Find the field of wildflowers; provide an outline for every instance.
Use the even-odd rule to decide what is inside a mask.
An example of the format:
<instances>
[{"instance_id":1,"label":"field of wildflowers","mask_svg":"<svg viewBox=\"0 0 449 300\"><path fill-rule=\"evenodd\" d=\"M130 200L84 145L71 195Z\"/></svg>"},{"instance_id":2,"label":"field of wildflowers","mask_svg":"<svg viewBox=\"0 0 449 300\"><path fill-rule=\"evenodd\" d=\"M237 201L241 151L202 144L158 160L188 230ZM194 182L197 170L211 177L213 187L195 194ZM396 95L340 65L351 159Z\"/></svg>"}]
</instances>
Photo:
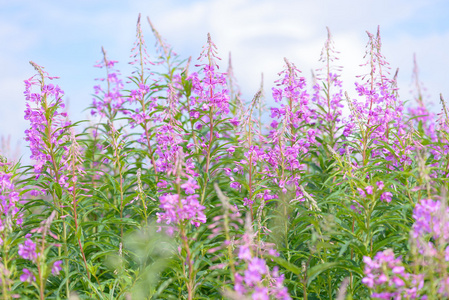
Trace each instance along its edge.
<instances>
[{"instance_id":1,"label":"field of wildflowers","mask_svg":"<svg viewBox=\"0 0 449 300\"><path fill-rule=\"evenodd\" d=\"M321 54L322 67L308 81L291 59L285 59L277 81L265 89L264 82L251 100L243 99L233 73L231 59L225 72L217 67L222 55L209 34L198 59L184 59L173 51L148 19L144 21L139 15L130 64L135 67L133 74L123 76L103 48L103 58L94 66L102 69L104 75L93 88L92 119L73 123L64 107L64 91L43 67L31 61L37 75L25 81L25 119L31 123L24 135L31 152L32 166L1 156L0 171L0 292L2 299L386 299L440 299L449 298L449 211L445 194L448 189L449 159L448 111L441 96L442 112L436 116L426 108L417 70L415 74L415 98L407 103L399 98L396 76L381 53L381 33L368 34L365 58L354 90L344 91L340 77L342 70L336 63L338 53L329 33ZM142 27L151 29L157 43L152 55L145 43Z\"/></svg>"}]
</instances>

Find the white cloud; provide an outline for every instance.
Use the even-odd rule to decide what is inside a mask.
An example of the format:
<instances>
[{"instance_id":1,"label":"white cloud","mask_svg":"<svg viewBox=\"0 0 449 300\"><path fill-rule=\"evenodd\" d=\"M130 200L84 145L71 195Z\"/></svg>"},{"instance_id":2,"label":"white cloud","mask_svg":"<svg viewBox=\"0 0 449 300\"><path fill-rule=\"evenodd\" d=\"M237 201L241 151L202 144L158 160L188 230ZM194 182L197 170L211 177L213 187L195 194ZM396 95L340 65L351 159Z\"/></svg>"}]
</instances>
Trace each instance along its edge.
<instances>
[{"instance_id":1,"label":"white cloud","mask_svg":"<svg viewBox=\"0 0 449 300\"><path fill-rule=\"evenodd\" d=\"M423 79L441 83L440 89L444 89L449 92L442 81L444 70L440 65L434 65L431 60L436 57L445 57L443 50L447 40L445 36L429 36L415 35L413 31L408 32L401 24L411 22L420 15L420 11L432 5L438 5L439 1L430 1L425 3L421 1L352 1L348 0L338 1L257 1L253 0L231 1L214 0L194 3L189 6L184 5L176 7L162 15L156 16L155 24L165 33L168 39L196 45L197 50L205 42L205 35L209 31L218 47L221 55L226 60L228 51L232 51L235 72L242 87L249 97L258 89L260 73L265 72L266 86L270 86L283 65L283 56L287 57L304 71L304 76L309 77L310 70L320 66L318 60L321 48L326 38L325 26L329 26L333 34L336 47L340 52L340 62L344 67L343 78L349 91L353 91L355 76L363 72L358 66L362 63L367 39L366 30L376 33L377 25L381 25L381 34L383 38L384 52L392 67L393 74L396 67L400 67L400 86L407 95L411 75L413 51L427 53L426 57L420 60ZM437 79L425 76L430 69L433 74L440 74ZM396 38L399 30L402 38Z\"/></svg>"}]
</instances>

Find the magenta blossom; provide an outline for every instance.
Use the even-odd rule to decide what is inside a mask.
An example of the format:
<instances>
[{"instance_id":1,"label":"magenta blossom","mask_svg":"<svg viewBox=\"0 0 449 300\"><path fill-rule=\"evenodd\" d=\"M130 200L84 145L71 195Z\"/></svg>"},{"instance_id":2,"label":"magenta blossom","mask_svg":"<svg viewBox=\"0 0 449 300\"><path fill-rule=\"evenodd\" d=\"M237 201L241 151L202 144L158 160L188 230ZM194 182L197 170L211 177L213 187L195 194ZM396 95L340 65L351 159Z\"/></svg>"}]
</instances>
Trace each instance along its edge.
<instances>
[{"instance_id":1,"label":"magenta blossom","mask_svg":"<svg viewBox=\"0 0 449 300\"><path fill-rule=\"evenodd\" d=\"M26 282L31 283L35 281L36 281L36 279L34 275L29 269L25 268L21 271L23 272L21 276L20 275L20 279L22 282Z\"/></svg>"},{"instance_id":2,"label":"magenta blossom","mask_svg":"<svg viewBox=\"0 0 449 300\"><path fill-rule=\"evenodd\" d=\"M28 260L35 261L38 256L37 252L36 251L36 245L31 239L27 238L24 243L19 245L19 247L18 254L23 258Z\"/></svg>"},{"instance_id":3,"label":"magenta blossom","mask_svg":"<svg viewBox=\"0 0 449 300\"><path fill-rule=\"evenodd\" d=\"M381 200L386 202L389 203L391 202L392 198L392 193L388 192L384 192L384 194L383 192L380 198Z\"/></svg>"},{"instance_id":4,"label":"magenta blossom","mask_svg":"<svg viewBox=\"0 0 449 300\"><path fill-rule=\"evenodd\" d=\"M45 166L51 160L50 151L50 143L54 146L62 144L65 140L60 137L64 132L63 128L70 125L70 121L67 120L67 114L57 109L66 107L61 99L64 93L57 85L50 84L44 85L43 82L46 78L51 79L54 77L48 77L47 73L43 71L43 68L33 63L31 63L40 73L42 77L39 81L33 77L25 81L25 90L24 94L26 99L25 120L30 120L30 128L25 131L26 139L29 143L31 154L30 158L36 161L34 167L35 172L38 178ZM37 92L33 92L33 87L37 87ZM52 113L49 117L48 113L51 107ZM43 134L47 129L50 135Z\"/></svg>"},{"instance_id":5,"label":"magenta blossom","mask_svg":"<svg viewBox=\"0 0 449 300\"><path fill-rule=\"evenodd\" d=\"M160 223L164 222L166 225L173 224L178 224L186 220L190 220L191 223L197 227L202 223L206 223L206 217L204 213L205 207L199 203L198 199L198 195L190 195L184 198L179 199L179 195L175 194L167 194L159 198L161 203L160 208L164 211L157 214L157 222Z\"/></svg>"},{"instance_id":6,"label":"magenta blossom","mask_svg":"<svg viewBox=\"0 0 449 300\"><path fill-rule=\"evenodd\" d=\"M62 266L62 261L60 260L56 261L55 261L52 267L52 274L55 275L59 275L60 270L61 272Z\"/></svg>"},{"instance_id":7,"label":"magenta blossom","mask_svg":"<svg viewBox=\"0 0 449 300\"><path fill-rule=\"evenodd\" d=\"M200 188L196 181L192 178L189 178L188 181L181 185L181 189L182 187L184 189L186 194L194 194L196 189Z\"/></svg>"}]
</instances>

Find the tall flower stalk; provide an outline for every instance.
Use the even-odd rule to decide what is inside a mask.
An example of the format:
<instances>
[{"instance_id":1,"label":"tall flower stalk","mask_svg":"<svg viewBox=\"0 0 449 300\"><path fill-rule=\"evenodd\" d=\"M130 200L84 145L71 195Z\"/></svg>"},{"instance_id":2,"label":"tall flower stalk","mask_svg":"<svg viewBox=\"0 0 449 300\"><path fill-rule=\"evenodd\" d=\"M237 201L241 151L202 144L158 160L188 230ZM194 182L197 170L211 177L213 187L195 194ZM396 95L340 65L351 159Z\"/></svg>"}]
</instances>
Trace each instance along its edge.
<instances>
[{"instance_id":1,"label":"tall flower stalk","mask_svg":"<svg viewBox=\"0 0 449 300\"><path fill-rule=\"evenodd\" d=\"M229 112L229 94L225 74L218 72L218 68L217 60L221 60L217 55L217 48L211 38L210 34L208 34L207 41L198 59L201 63L206 59L205 63L196 66L202 66L202 79L197 73L193 73L188 77L192 84L192 90L194 95L189 99L195 107L190 113L190 117L197 120L195 127L200 131L205 126L205 129L200 137L200 150L204 155L204 167L203 171L205 175L203 186L203 191L201 197L201 203L204 203L205 199L206 188L210 180L210 176L209 172L211 167L213 157L214 147L217 146L217 139L220 135L220 131L219 127Z\"/></svg>"},{"instance_id":2,"label":"tall flower stalk","mask_svg":"<svg viewBox=\"0 0 449 300\"><path fill-rule=\"evenodd\" d=\"M26 135L26 139L30 144L30 149L32 154L31 158L35 160L34 170L37 179L44 173L45 188L44 191L50 194L57 209L57 219L66 215L65 205L63 205L63 193L66 193L69 186L67 181L66 166L63 158L65 150L62 145L68 138L67 128L72 124L67 118L67 114L58 110L65 107L61 97L64 93L59 87L52 84L46 84L45 79L53 80L56 77L49 77L42 67L30 61L30 63L38 73L38 81L34 76L25 82L25 96L27 100L25 114L25 119L29 120L31 124L31 128L25 131ZM67 224L63 219L62 224L62 238L64 254L68 256L67 238L68 234L67 229ZM69 265L67 260L65 260L66 292L67 298L70 294L69 283ZM33 87L39 88L37 93L32 92Z\"/></svg>"}]
</instances>

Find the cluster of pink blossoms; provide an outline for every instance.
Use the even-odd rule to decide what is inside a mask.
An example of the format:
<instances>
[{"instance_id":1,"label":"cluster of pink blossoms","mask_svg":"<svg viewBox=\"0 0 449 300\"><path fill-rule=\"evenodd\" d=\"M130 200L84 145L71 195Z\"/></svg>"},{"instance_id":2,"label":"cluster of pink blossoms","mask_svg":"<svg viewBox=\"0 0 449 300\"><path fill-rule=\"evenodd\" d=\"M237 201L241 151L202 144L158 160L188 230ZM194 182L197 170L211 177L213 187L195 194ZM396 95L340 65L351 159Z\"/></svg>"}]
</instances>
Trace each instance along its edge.
<instances>
[{"instance_id":1,"label":"cluster of pink blossoms","mask_svg":"<svg viewBox=\"0 0 449 300\"><path fill-rule=\"evenodd\" d=\"M122 107L122 106L125 101L125 97L121 94L124 86L122 81L120 78L120 72L113 68L118 61L108 60L104 49L103 48L104 59L96 64L94 67L106 69L106 78L95 79L107 83L105 88L100 85L94 86L95 97L93 99L91 114L94 115L99 115L103 117L107 116L112 119Z\"/></svg>"},{"instance_id":2,"label":"cluster of pink blossoms","mask_svg":"<svg viewBox=\"0 0 449 300\"><path fill-rule=\"evenodd\" d=\"M21 226L23 223L23 215L20 211L18 205L20 201L19 193L15 190L15 186L11 181L12 174L8 174L0 171L0 207L1 211L0 218L0 232L10 231L13 227L17 226ZM0 237L0 244L4 243L2 237Z\"/></svg>"},{"instance_id":3,"label":"cluster of pink blossoms","mask_svg":"<svg viewBox=\"0 0 449 300\"><path fill-rule=\"evenodd\" d=\"M357 94L366 99L363 101L351 101L354 107L348 123L345 129L344 135L347 136L353 131L355 119L363 120L368 126L375 127L372 136L375 139L385 140L388 125L391 121L395 121L400 125L403 109L402 105L395 95L396 88L394 86L396 80L387 78L389 66L387 61L381 52L381 44L379 30L376 36L368 32L369 41L367 47L367 62L361 66L369 65L369 73L362 76L362 80L366 80L361 84L355 83Z\"/></svg>"},{"instance_id":4,"label":"cluster of pink blossoms","mask_svg":"<svg viewBox=\"0 0 449 300\"><path fill-rule=\"evenodd\" d=\"M316 143L315 137L319 132L315 129L308 128L316 123L317 116L316 111L309 106L310 96L306 89L306 82L305 78L298 75L302 72L293 64L285 59L286 65L284 70L279 73L280 78L276 82L278 87L272 89L272 96L276 102L282 102L283 99L286 99L286 103L281 103L280 108L271 107L271 116L274 120L271 124L272 128L277 129L279 123L283 123L280 129L286 129L283 127L289 127L297 129L301 132L301 136L295 136L296 141L306 147L302 151L306 153L310 145ZM272 130L269 135L276 140L279 139L277 130Z\"/></svg>"},{"instance_id":5,"label":"cluster of pink blossoms","mask_svg":"<svg viewBox=\"0 0 449 300\"><path fill-rule=\"evenodd\" d=\"M38 256L38 254L36 251L36 244L30 239L31 235L29 234L28 234L24 243L19 245L19 247L18 254L24 259L29 260L35 263ZM20 280L23 282L28 282L30 283L36 280L36 279L33 273L29 269L25 268L21 271L23 272L21 276L20 275Z\"/></svg>"},{"instance_id":6,"label":"cluster of pink blossoms","mask_svg":"<svg viewBox=\"0 0 449 300\"><path fill-rule=\"evenodd\" d=\"M263 146L252 145L244 153L245 158L235 162L235 169L225 168L225 173L231 179L230 187L241 190L241 183L233 177L239 175L243 176L246 165L252 164L252 168L257 169L257 164L264 165L259 172L265 178L271 178L271 182L280 188L285 193L288 188L293 188L296 194L296 200L304 201L304 196L300 186L300 177L299 173L305 166L302 162L302 156L308 153L310 148L314 145L318 145L316 138L320 133L316 126L318 116L316 111L309 106L310 95L306 92L306 82L304 77L300 77L300 71L289 61L285 60L286 64L285 69L279 73L280 79L276 81L277 85L272 90L272 96L276 102L282 102L279 107L271 107L271 114L272 121L270 125L272 129L268 135L269 141L265 141ZM257 194L257 197L262 198L266 201L279 197L268 189L262 194ZM251 205L254 199L244 198L245 205ZM232 147L227 150L231 156L235 149Z\"/></svg>"},{"instance_id":7,"label":"cluster of pink blossoms","mask_svg":"<svg viewBox=\"0 0 449 300\"><path fill-rule=\"evenodd\" d=\"M158 223L165 222L167 225L172 224L178 224L185 220L190 220L192 224L198 227L202 223L206 223L206 217L203 211L204 211L205 207L199 203L198 199L199 195L189 195L184 198L179 199L179 195L175 194L168 194L160 197L160 207L165 212L157 213L158 218L157 221Z\"/></svg>"},{"instance_id":8,"label":"cluster of pink blossoms","mask_svg":"<svg viewBox=\"0 0 449 300\"><path fill-rule=\"evenodd\" d=\"M25 237L26 239L22 245L20 243L18 253L22 258L30 261L36 263L38 258L40 254L37 250L35 242L31 240L31 234L27 234ZM36 281L35 276L31 270L25 268L22 270L22 274L19 279L23 282L28 282L30 283ZM62 261L58 260L53 263L51 271L53 275L58 275L62 268Z\"/></svg>"},{"instance_id":9,"label":"cluster of pink blossoms","mask_svg":"<svg viewBox=\"0 0 449 300\"><path fill-rule=\"evenodd\" d=\"M420 258L412 263L421 270L422 274L407 273L401 258L395 258L393 251L389 249L382 252L377 253L373 260L369 257L364 257L365 267L365 278L361 281L370 288L376 291L372 296L379 299L421 299L427 299L427 295L423 295L423 288L425 284L425 276L427 268L432 268L433 274L446 274L449 261L449 219L447 216L449 213L449 208L443 209L441 201L428 200L422 200L416 204L413 214L415 222L412 228L411 235L412 240L417 247ZM436 290L438 296L445 297L449 296L449 277L446 275L437 279ZM436 279L432 276L432 278L426 278L433 281ZM437 264L430 264L433 260Z\"/></svg>"},{"instance_id":10,"label":"cluster of pink blossoms","mask_svg":"<svg viewBox=\"0 0 449 300\"><path fill-rule=\"evenodd\" d=\"M30 128L25 131L26 136L25 140L29 142L31 154L31 159L35 160L34 170L38 178L45 165L51 158L48 147L55 147L65 141L59 137L64 133L64 127L69 126L70 122L67 119L67 114L64 112L59 112L58 109L66 107L62 101L62 96L64 93L59 86L51 84L46 85L42 84L44 79L52 79L57 77L49 77L40 69L42 78L40 82L33 77L25 81L25 96L26 100L25 119L30 121ZM38 93L33 93L32 89L36 85L39 89Z\"/></svg>"},{"instance_id":11,"label":"cluster of pink blossoms","mask_svg":"<svg viewBox=\"0 0 449 300\"><path fill-rule=\"evenodd\" d=\"M211 109L216 112L216 114L229 114L229 96L228 91L226 88L226 78L223 73L220 73L215 70L217 66L205 64L203 68L204 77L201 81L197 73L192 73L188 79L192 80L193 92L197 95L190 98L196 104L204 111L208 111Z\"/></svg>"},{"instance_id":12,"label":"cluster of pink blossoms","mask_svg":"<svg viewBox=\"0 0 449 300\"><path fill-rule=\"evenodd\" d=\"M134 112L130 113L129 111L124 111L125 114L130 115L131 120L130 122L131 128L135 128L136 126L150 122L150 121L155 118L151 116L151 114L157 106L157 97L149 97L149 101L145 100L146 96L150 91L150 86L140 83L139 84L139 88L131 90L129 101L131 103L140 102L145 101L144 106L145 109L141 108L137 108ZM143 141L143 137L138 141Z\"/></svg>"},{"instance_id":13,"label":"cluster of pink blossoms","mask_svg":"<svg viewBox=\"0 0 449 300\"><path fill-rule=\"evenodd\" d=\"M327 108L324 119L328 122L335 122L337 123L341 121L340 118L342 114L342 109L344 106L342 102L343 96L342 86L342 82L337 74L329 73L329 82L331 86L337 89L337 92L333 93L330 97L328 104L326 99L319 93L323 91L323 89L318 83L313 86L314 92L312 100L313 101L325 109Z\"/></svg>"},{"instance_id":14,"label":"cluster of pink blossoms","mask_svg":"<svg viewBox=\"0 0 449 300\"><path fill-rule=\"evenodd\" d=\"M68 173L70 173L71 164L67 161L74 156L81 157L80 149L76 141L73 129L69 127L71 124L66 112L59 112L65 105L62 99L64 93L59 86L51 84L46 85L42 84L45 79L53 79L58 77L49 77L47 73L42 70L42 67L32 63L40 74L41 78L39 82L33 77L25 81L25 95L27 100L25 114L25 119L30 121L30 128L25 131L26 139L29 143L32 154L30 158L35 160L34 170L38 179L48 161L52 163L53 176L64 189L71 191ZM66 146L61 147L61 145L70 139L72 140L72 144L77 146L74 153ZM58 154L59 150L63 150L61 154L60 162L52 161ZM40 93L32 93L33 86L40 86ZM78 173L84 173L80 165L72 166L77 169ZM36 195L44 191L33 190L31 195ZM72 179L72 183L76 181L76 177Z\"/></svg>"},{"instance_id":15,"label":"cluster of pink blossoms","mask_svg":"<svg viewBox=\"0 0 449 300\"><path fill-rule=\"evenodd\" d=\"M217 55L217 47L212 41L209 34L207 44L203 46L203 50L198 59L200 61L207 59L207 63L198 66L203 66L203 78L200 80L198 73L192 73L188 78L192 83L192 90L195 95L189 99L192 103L197 105L198 108L206 112L211 111L218 115L225 115L229 113L229 92L227 88L227 83L225 73L217 72L218 68L218 65L215 60L221 60ZM199 111L191 111L191 115L195 116L199 116Z\"/></svg>"},{"instance_id":16,"label":"cluster of pink blossoms","mask_svg":"<svg viewBox=\"0 0 449 300\"><path fill-rule=\"evenodd\" d=\"M358 124L366 134L365 139L373 141L373 145L381 145L387 142L394 151L390 151L385 148L378 147L372 150L371 154L373 158L383 158L389 162L387 165L390 169L398 168L402 168L404 164L411 164L410 151L414 149L403 148L404 144L399 140L404 138L405 132L405 124L403 120L403 104L397 96L396 78L390 79L386 76L390 73L388 63L381 52L381 42L379 30L376 36L368 32L369 40L366 53L367 61L362 66L369 65L369 73L361 76L362 83L355 83L357 94L363 100L353 99L348 99L351 110L351 114L346 122L343 134L346 138L351 135ZM360 145L367 142L360 139Z\"/></svg>"},{"instance_id":17,"label":"cluster of pink blossoms","mask_svg":"<svg viewBox=\"0 0 449 300\"><path fill-rule=\"evenodd\" d=\"M243 275L239 273L235 273L235 283L234 290L241 296L247 295L256 300L262 300L277 299L290 300L291 298L286 287L283 286L284 276L279 274L277 265L271 272L264 259L252 255L250 248L250 238L247 233L243 237L244 244L239 247L238 257L242 262L246 264L246 270L244 270ZM269 254L277 256L278 255L275 250L269 250Z\"/></svg>"},{"instance_id":18,"label":"cluster of pink blossoms","mask_svg":"<svg viewBox=\"0 0 449 300\"><path fill-rule=\"evenodd\" d=\"M136 31L136 39L133 47L131 50L131 55L132 61L128 63L136 68L132 73L133 75L128 78L137 86L130 90L128 102L131 104L139 103L141 108L136 108L134 112L124 111L125 114L129 114L131 119L130 121L131 129L138 125L143 126L150 122L155 117L150 115L156 107L158 98L157 97L149 96L150 92L157 92L156 84L157 80L151 78L150 75L154 75L148 66L156 64L150 60L150 55L148 54L146 45L141 26L141 17L139 14ZM143 133L139 142L144 143L144 139L146 138L145 133ZM156 81L150 86L147 81Z\"/></svg>"},{"instance_id":19,"label":"cluster of pink blossoms","mask_svg":"<svg viewBox=\"0 0 449 300\"><path fill-rule=\"evenodd\" d=\"M264 158L267 163L267 167L264 171L267 177L273 178L275 184L279 186L285 194L288 186L294 187L297 199L303 202L304 196L300 187L300 178L297 171L303 170L304 166L301 162L301 156L308 153L311 146L320 144L315 140L320 132L315 126L317 119L317 114L315 110L311 108L309 103L310 97L306 90L306 83L305 78L299 76L300 70L296 68L294 64L285 59L286 65L284 70L278 74L282 77L276 81L278 87L273 89L273 97L276 102L281 102L284 98L286 102L281 104L279 108L271 107L272 129L267 136L272 140L266 144L266 153ZM289 171L285 173L279 178L279 167Z\"/></svg>"},{"instance_id":20,"label":"cluster of pink blossoms","mask_svg":"<svg viewBox=\"0 0 449 300\"><path fill-rule=\"evenodd\" d=\"M443 209L440 201L436 201L429 199L425 200L422 200L416 205L413 213L413 217L415 220L412 230L412 237L416 241L420 254L427 256L435 256L437 252L435 243L430 242L425 242L427 237L436 242L437 241L441 244L447 245L445 249L446 255L446 260L449 261L449 218L447 217L449 213L449 208Z\"/></svg>"},{"instance_id":21,"label":"cluster of pink blossoms","mask_svg":"<svg viewBox=\"0 0 449 300\"><path fill-rule=\"evenodd\" d=\"M180 154L183 150L179 144L183 141L181 137L174 127L169 124L164 124L157 129L156 138L156 145L155 154L157 154L157 158L156 163L157 172L172 173L175 169L175 164Z\"/></svg>"},{"instance_id":22,"label":"cluster of pink blossoms","mask_svg":"<svg viewBox=\"0 0 449 300\"><path fill-rule=\"evenodd\" d=\"M205 206L201 205L198 199L199 195L195 193L199 187L195 179L190 176L187 181L180 185L186 195L185 197L179 194L168 193L159 197L161 212L157 213L157 223L164 223L169 226L166 227L166 232L171 235L176 230L178 225L185 221L189 221L193 226L199 227L201 223L206 223L207 218L204 212ZM166 186L166 181L162 185ZM159 183L158 186L162 186Z\"/></svg>"},{"instance_id":23,"label":"cluster of pink blossoms","mask_svg":"<svg viewBox=\"0 0 449 300\"><path fill-rule=\"evenodd\" d=\"M424 283L423 276L417 276L406 272L404 267L400 258L396 258L392 250L390 249L377 253L373 260L368 257L364 257L365 267L365 276L361 281L370 288L382 291L371 294L373 298L382 299L401 299L404 297L407 299L417 299L418 295L418 291L422 288Z\"/></svg>"},{"instance_id":24,"label":"cluster of pink blossoms","mask_svg":"<svg viewBox=\"0 0 449 300\"><path fill-rule=\"evenodd\" d=\"M375 188L371 185L366 186L364 189L360 188L357 188L358 195L362 198L366 198L370 195L376 195L380 194L380 200L384 202L391 203L393 194L392 193L388 191L384 191L385 186L383 182L384 181L377 181L375 186L377 187ZM361 209L365 208L361 205L361 203L353 199L353 203L356 205L351 205L351 209L358 212L360 215Z\"/></svg>"}]
</instances>

